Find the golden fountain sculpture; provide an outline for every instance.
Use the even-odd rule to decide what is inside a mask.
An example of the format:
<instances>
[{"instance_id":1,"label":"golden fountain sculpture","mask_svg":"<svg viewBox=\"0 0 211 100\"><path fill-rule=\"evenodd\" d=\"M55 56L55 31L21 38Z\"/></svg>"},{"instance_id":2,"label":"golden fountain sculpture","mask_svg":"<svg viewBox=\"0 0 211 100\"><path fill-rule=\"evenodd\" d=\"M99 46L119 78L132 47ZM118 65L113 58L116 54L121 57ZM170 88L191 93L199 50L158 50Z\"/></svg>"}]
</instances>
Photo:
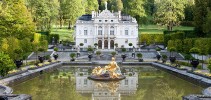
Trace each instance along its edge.
<instances>
[{"instance_id":1,"label":"golden fountain sculpture","mask_svg":"<svg viewBox=\"0 0 211 100\"><path fill-rule=\"evenodd\" d=\"M107 65L105 67L101 67L99 66L94 68L92 72L91 76L87 77L90 79L97 80L105 81L116 80L120 80L125 78L126 77L122 75L121 72L120 68L115 61L115 59L116 58L112 57L112 61Z\"/></svg>"}]
</instances>

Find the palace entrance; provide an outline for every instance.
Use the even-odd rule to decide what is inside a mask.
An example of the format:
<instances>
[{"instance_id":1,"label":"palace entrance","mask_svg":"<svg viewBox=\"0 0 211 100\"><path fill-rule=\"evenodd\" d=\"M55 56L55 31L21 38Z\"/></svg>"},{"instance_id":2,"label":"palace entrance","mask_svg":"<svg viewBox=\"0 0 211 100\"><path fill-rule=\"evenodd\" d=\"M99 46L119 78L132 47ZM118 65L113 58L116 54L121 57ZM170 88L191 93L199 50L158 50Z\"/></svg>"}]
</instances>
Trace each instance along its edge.
<instances>
[{"instance_id":1,"label":"palace entrance","mask_svg":"<svg viewBox=\"0 0 211 100\"><path fill-rule=\"evenodd\" d=\"M98 49L102 49L102 40L99 40L98 43Z\"/></svg>"},{"instance_id":2,"label":"palace entrance","mask_svg":"<svg viewBox=\"0 0 211 100\"><path fill-rule=\"evenodd\" d=\"M104 43L104 49L108 49L108 40L105 40Z\"/></svg>"}]
</instances>

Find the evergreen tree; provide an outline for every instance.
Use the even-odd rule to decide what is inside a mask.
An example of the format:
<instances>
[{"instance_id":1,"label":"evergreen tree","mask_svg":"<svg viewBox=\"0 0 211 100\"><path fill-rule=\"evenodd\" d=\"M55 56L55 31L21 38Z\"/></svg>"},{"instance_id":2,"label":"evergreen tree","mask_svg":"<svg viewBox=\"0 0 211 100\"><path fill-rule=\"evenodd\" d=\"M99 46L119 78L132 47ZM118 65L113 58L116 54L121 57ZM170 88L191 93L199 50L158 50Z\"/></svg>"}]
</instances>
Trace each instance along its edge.
<instances>
[{"instance_id":1,"label":"evergreen tree","mask_svg":"<svg viewBox=\"0 0 211 100\"><path fill-rule=\"evenodd\" d=\"M201 26L205 23L205 19L207 18L205 18L207 15L208 1L210 0L195 0L195 5L194 14L194 18L195 32L196 32L198 36L203 37L206 35L204 31L203 33L203 26Z\"/></svg>"}]
</instances>

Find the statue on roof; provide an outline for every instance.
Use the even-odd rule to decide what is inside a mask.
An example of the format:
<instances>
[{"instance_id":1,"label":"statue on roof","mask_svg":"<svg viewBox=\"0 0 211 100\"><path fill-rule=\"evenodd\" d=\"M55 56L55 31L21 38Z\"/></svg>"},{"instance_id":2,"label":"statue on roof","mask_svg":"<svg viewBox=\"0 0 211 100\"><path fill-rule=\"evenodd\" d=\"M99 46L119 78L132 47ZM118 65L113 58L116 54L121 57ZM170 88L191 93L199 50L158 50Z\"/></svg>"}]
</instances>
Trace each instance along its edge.
<instances>
[{"instance_id":1,"label":"statue on roof","mask_svg":"<svg viewBox=\"0 0 211 100\"><path fill-rule=\"evenodd\" d=\"M105 1L105 10L107 10L107 1Z\"/></svg>"}]
</instances>

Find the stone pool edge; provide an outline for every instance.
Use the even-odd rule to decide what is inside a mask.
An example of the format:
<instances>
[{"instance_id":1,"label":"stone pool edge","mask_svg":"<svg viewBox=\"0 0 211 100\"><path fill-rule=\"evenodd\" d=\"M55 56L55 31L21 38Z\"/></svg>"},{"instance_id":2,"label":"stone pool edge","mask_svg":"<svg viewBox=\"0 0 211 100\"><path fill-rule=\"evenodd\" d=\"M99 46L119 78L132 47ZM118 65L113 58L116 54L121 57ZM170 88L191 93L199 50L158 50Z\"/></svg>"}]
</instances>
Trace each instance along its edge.
<instances>
[{"instance_id":1,"label":"stone pool edge","mask_svg":"<svg viewBox=\"0 0 211 100\"><path fill-rule=\"evenodd\" d=\"M161 69L181 78L189 81L195 84L200 85L204 87L208 87L209 88L205 88L202 92L202 95L191 95L185 96L184 95L183 100L196 100L194 99L187 99L190 98L196 98L196 97L200 98L204 97L209 98L211 98L211 79L191 73L186 70L184 70L172 67L171 66L156 62L118 62L122 65L151 65L157 68ZM23 82L32 78L36 77L44 72L49 72L53 70L62 65L95 65L95 63L93 62L60 62L53 64L49 65L36 69L33 70L29 70L26 72L16 75L0 80L1 87L2 86L3 86L7 87L7 88L12 90L12 89L5 85L11 85L17 83Z\"/></svg>"}]
</instances>

